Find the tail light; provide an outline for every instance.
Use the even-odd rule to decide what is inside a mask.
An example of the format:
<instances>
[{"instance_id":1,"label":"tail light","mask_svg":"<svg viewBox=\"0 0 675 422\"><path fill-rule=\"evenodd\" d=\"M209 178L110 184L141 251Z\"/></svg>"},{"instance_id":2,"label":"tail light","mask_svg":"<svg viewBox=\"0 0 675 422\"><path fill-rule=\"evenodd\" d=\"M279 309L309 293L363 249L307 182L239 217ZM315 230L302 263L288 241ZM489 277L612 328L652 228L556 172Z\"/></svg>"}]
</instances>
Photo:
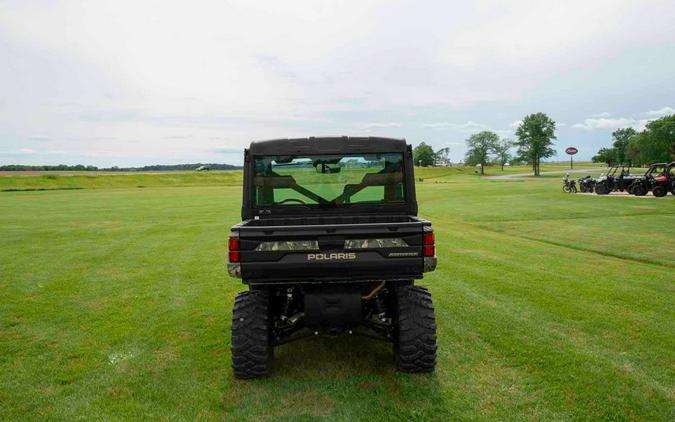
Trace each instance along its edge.
<instances>
[{"instance_id":1,"label":"tail light","mask_svg":"<svg viewBox=\"0 0 675 422\"><path fill-rule=\"evenodd\" d=\"M424 232L423 239L423 257L435 257L435 236L432 230L427 232Z\"/></svg>"},{"instance_id":2,"label":"tail light","mask_svg":"<svg viewBox=\"0 0 675 422\"><path fill-rule=\"evenodd\" d=\"M236 263L240 262L239 239L235 237L230 237L228 241L228 254L229 262Z\"/></svg>"}]
</instances>

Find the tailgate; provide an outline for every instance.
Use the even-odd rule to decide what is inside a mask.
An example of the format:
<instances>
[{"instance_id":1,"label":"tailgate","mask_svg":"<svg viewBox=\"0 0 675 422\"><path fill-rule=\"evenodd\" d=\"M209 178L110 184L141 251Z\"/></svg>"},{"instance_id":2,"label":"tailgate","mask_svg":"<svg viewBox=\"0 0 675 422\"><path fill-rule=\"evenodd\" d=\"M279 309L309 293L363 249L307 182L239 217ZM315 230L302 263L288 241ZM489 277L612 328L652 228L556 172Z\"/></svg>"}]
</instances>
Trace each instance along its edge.
<instances>
[{"instance_id":1,"label":"tailgate","mask_svg":"<svg viewBox=\"0 0 675 422\"><path fill-rule=\"evenodd\" d=\"M249 226L243 223L233 228L233 233L238 233L241 270L241 277L247 282L260 283L330 281L421 278L424 270L423 249L423 232L430 223L421 219L411 217L411 221L390 223L342 224L329 225Z\"/></svg>"}]
</instances>

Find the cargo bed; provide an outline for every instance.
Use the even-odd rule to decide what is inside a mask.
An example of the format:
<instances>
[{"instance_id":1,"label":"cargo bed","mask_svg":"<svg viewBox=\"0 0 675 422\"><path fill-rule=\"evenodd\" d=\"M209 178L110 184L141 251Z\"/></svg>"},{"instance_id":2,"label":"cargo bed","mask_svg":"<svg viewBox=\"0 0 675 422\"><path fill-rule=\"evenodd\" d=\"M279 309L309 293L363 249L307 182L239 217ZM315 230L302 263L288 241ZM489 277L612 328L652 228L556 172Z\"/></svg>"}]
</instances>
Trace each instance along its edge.
<instances>
[{"instance_id":1,"label":"cargo bed","mask_svg":"<svg viewBox=\"0 0 675 422\"><path fill-rule=\"evenodd\" d=\"M425 268L423 257L423 235L426 227L431 228L430 222L415 216L403 215L341 215L337 216L317 216L250 219L232 227L232 235L238 238L242 277L246 282L256 284L275 284L289 282L357 281L387 279L412 279L421 278Z\"/></svg>"}]
</instances>

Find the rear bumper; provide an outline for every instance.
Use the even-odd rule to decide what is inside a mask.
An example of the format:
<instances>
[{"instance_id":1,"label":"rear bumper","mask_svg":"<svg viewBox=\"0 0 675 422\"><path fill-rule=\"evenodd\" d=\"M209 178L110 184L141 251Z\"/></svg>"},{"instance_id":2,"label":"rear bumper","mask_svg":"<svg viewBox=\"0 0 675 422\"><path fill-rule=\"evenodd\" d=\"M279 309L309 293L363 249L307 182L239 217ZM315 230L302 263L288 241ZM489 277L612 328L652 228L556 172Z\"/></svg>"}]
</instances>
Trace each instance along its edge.
<instances>
[{"instance_id":1,"label":"rear bumper","mask_svg":"<svg viewBox=\"0 0 675 422\"><path fill-rule=\"evenodd\" d=\"M297 264L290 268L285 267L283 271L279 268L275 268L275 263L265 263L260 267L260 263L256 263L257 271L264 279L260 277L249 277L249 279L259 283L271 283L287 281L302 281L311 282L324 280L328 281L338 279L343 280L345 277L344 273L351 273L350 278L358 280L366 280L386 278L420 278L423 276L417 272L409 273L406 270L417 267L414 265L399 265L388 268L384 270L378 267L379 271L375 272L369 271L356 275L348 268L337 268L326 269L325 267L316 269L308 268L304 268L299 272L304 274L298 274L298 269ZM242 278L241 264L237 263L227 263L227 271L231 278ZM435 256L433 257L424 257L422 272L430 272L435 270L437 261ZM279 274L297 274L293 278L279 277ZM276 273L277 275L273 277L265 277L264 273ZM401 272L391 270L402 266Z\"/></svg>"},{"instance_id":2,"label":"rear bumper","mask_svg":"<svg viewBox=\"0 0 675 422\"><path fill-rule=\"evenodd\" d=\"M437 259L434 255L434 257L424 257L424 272L431 272L435 270L437 265Z\"/></svg>"},{"instance_id":3,"label":"rear bumper","mask_svg":"<svg viewBox=\"0 0 675 422\"><path fill-rule=\"evenodd\" d=\"M435 258L409 257L385 258L379 252L358 252L349 254L340 252L322 254L326 259L319 259L306 253L288 254L278 261L250 262L243 262L240 266L241 277L246 283L267 284L291 282L351 281L368 280L401 279L415 279L422 278L423 272L432 270L435 266ZM231 275L237 273L235 268L227 267Z\"/></svg>"},{"instance_id":4,"label":"rear bumper","mask_svg":"<svg viewBox=\"0 0 675 422\"><path fill-rule=\"evenodd\" d=\"M424 257L424 233L431 230L431 223L416 216L394 215L382 215L346 216L338 215L307 218L246 220L232 228L232 236L238 239L238 263L227 265L230 276L243 279L244 283L253 284L339 282L378 280L409 280L422 278L424 272L433 271L436 266L436 257ZM395 239L405 242L403 247L399 242L378 242L374 245L364 244L364 240ZM283 244L296 241L299 245L268 247L262 247L263 243Z\"/></svg>"}]
</instances>

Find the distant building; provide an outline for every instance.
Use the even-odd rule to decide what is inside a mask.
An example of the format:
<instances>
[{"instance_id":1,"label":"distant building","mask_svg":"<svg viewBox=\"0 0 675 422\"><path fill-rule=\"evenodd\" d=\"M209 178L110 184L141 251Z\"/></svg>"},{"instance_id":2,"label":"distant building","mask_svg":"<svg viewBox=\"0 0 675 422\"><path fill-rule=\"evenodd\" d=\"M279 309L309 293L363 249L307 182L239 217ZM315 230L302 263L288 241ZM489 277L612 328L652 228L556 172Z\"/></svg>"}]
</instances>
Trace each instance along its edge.
<instances>
[{"instance_id":1,"label":"distant building","mask_svg":"<svg viewBox=\"0 0 675 422\"><path fill-rule=\"evenodd\" d=\"M196 171L209 171L210 169L210 167L202 165L197 168L196 167Z\"/></svg>"}]
</instances>

